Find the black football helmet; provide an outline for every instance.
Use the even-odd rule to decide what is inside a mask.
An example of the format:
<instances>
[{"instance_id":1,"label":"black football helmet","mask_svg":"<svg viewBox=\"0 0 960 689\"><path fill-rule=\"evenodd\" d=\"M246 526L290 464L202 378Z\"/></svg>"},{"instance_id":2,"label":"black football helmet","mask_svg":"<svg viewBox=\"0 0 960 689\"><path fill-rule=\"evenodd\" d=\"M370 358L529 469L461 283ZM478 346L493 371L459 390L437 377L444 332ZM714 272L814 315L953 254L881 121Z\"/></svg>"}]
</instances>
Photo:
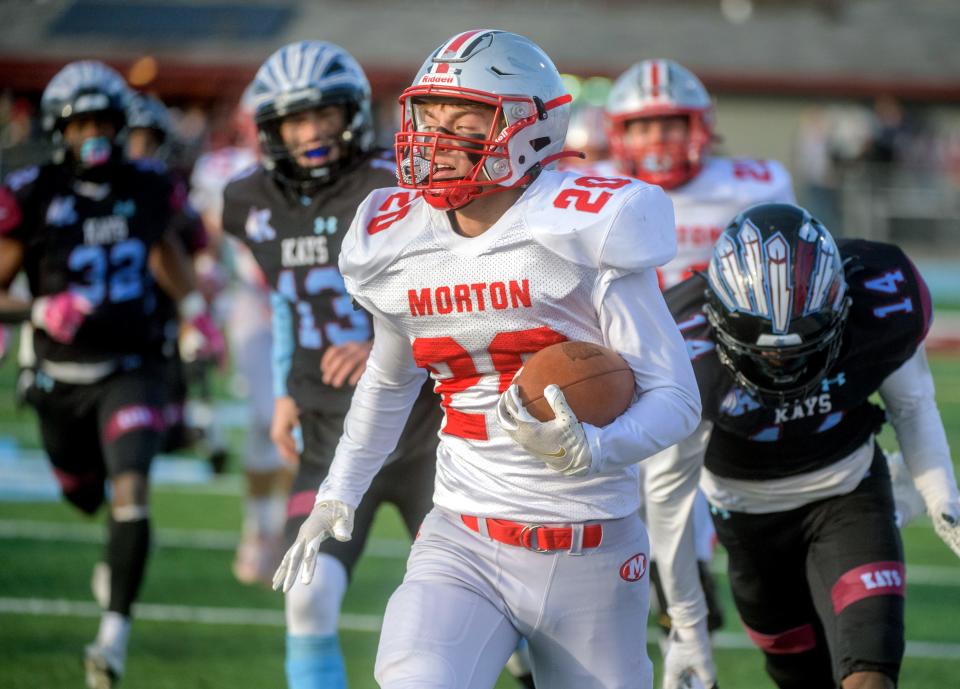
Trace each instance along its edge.
<instances>
[{"instance_id":1,"label":"black football helmet","mask_svg":"<svg viewBox=\"0 0 960 689\"><path fill-rule=\"evenodd\" d=\"M289 44L279 49L265 61L258 71L249 89L249 93L265 166L279 181L303 193L307 193L335 179L340 171L355 163L358 157L372 150L374 143L373 121L371 111L371 91L367 78L359 64L347 51L331 43L313 40ZM338 140L342 152L339 160L326 165L308 168L298 165L280 136L280 125L284 117L298 112L338 104L345 109L346 125Z\"/></svg>"},{"instance_id":2,"label":"black football helmet","mask_svg":"<svg viewBox=\"0 0 960 689\"><path fill-rule=\"evenodd\" d=\"M837 245L827 229L802 207L789 204L761 204L747 209L731 221L715 245L709 265L706 315L715 333L718 357L747 392L773 405L812 394L838 356L850 304L842 262Z\"/></svg>"},{"instance_id":3,"label":"black football helmet","mask_svg":"<svg viewBox=\"0 0 960 689\"><path fill-rule=\"evenodd\" d=\"M54 161L58 163L70 159L79 174L117 157L116 140L96 139L89 141L79 160L74 161L63 139L63 132L69 122L76 117L96 116L113 122L118 136L125 125L126 112L132 94L123 78L113 69L98 61L77 61L68 64L53 77L44 90L41 100L42 123L54 145Z\"/></svg>"}]
</instances>

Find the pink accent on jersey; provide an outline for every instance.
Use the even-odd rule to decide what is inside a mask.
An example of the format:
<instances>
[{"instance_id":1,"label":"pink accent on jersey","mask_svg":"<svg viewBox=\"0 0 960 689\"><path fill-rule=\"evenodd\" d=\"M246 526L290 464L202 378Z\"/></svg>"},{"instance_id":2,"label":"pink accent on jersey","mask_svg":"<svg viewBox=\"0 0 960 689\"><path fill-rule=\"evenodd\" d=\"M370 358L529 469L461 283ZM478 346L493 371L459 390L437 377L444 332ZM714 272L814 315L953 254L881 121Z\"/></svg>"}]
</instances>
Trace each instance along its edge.
<instances>
[{"instance_id":1,"label":"pink accent on jersey","mask_svg":"<svg viewBox=\"0 0 960 689\"><path fill-rule=\"evenodd\" d=\"M807 624L775 634L763 634L744 625L747 634L756 646L765 653L777 655L794 654L806 652L816 647L816 637L813 625Z\"/></svg>"},{"instance_id":2,"label":"pink accent on jersey","mask_svg":"<svg viewBox=\"0 0 960 689\"><path fill-rule=\"evenodd\" d=\"M158 431L163 431L166 427L163 412L157 408L141 404L122 407L113 413L107 423L104 433L104 441L109 443L130 432L146 429Z\"/></svg>"},{"instance_id":3,"label":"pink accent on jersey","mask_svg":"<svg viewBox=\"0 0 960 689\"><path fill-rule=\"evenodd\" d=\"M68 290L63 292L47 297L42 316L44 330L56 341L67 344L71 343L87 314L92 311L92 306L87 299Z\"/></svg>"},{"instance_id":4,"label":"pink accent on jersey","mask_svg":"<svg viewBox=\"0 0 960 689\"><path fill-rule=\"evenodd\" d=\"M311 513L315 503L316 491L310 490L305 491L301 491L291 495L288 500L286 514L288 518L303 516Z\"/></svg>"},{"instance_id":5,"label":"pink accent on jersey","mask_svg":"<svg viewBox=\"0 0 960 689\"><path fill-rule=\"evenodd\" d=\"M98 474L92 472L83 474L77 474L69 473L61 469L54 467L53 470L55 477L59 484L63 493L66 494L73 492L86 485L102 479Z\"/></svg>"},{"instance_id":6,"label":"pink accent on jersey","mask_svg":"<svg viewBox=\"0 0 960 689\"><path fill-rule=\"evenodd\" d=\"M0 187L0 235L4 235L17 228L20 224L22 220L22 213L16 198L12 192L5 187Z\"/></svg>"},{"instance_id":7,"label":"pink accent on jersey","mask_svg":"<svg viewBox=\"0 0 960 689\"><path fill-rule=\"evenodd\" d=\"M834 585L831 592L834 611L837 615L848 606L860 600L870 597L884 595L905 596L905 565L900 561L880 561L859 566L844 573Z\"/></svg>"}]
</instances>

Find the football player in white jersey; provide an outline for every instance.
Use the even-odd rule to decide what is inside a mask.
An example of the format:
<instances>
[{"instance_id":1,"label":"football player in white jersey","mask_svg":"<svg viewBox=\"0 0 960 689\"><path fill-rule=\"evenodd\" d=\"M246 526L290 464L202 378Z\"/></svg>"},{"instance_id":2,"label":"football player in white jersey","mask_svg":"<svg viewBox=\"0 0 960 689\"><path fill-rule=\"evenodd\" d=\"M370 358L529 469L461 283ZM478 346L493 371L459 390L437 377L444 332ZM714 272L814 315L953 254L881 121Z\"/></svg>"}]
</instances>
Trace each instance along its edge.
<instances>
[{"instance_id":1,"label":"football player in white jersey","mask_svg":"<svg viewBox=\"0 0 960 689\"><path fill-rule=\"evenodd\" d=\"M352 297L373 315L376 336L366 370L357 387L330 473L318 491L316 505L274 577L277 588L311 580L318 544L325 538L350 539L354 511L396 440L427 371L434 378L445 414L438 451L434 504L410 553L405 580L387 604L375 674L381 688L491 688L520 638L527 638L536 683L556 689L652 687L652 666L644 651L648 608L648 536L638 515L637 462L685 438L699 422L700 404L682 342L658 288L655 268L670 260L676 251L672 206L661 189L627 177L604 178L548 169L561 154L571 101L550 58L526 37L495 30L474 30L455 35L432 53L402 97L402 128L396 139L399 187L374 191L360 207L341 250L340 267ZM638 384L634 402L619 418L601 429L576 420L556 386L546 388L556 419L541 423L524 411L512 381L527 355L565 339L593 341L618 351L633 369Z\"/></svg>"},{"instance_id":2,"label":"football player in white jersey","mask_svg":"<svg viewBox=\"0 0 960 689\"><path fill-rule=\"evenodd\" d=\"M750 205L767 202L790 202L794 201L790 175L778 161L719 157L710 154L715 137L713 101L698 78L678 63L660 58L637 62L616 79L609 95L606 110L611 159L595 165L594 172L601 175L627 175L663 187L673 202L676 218L678 251L676 257L658 270L661 288L666 289L707 267L714 242L732 217ZM708 566L715 534L704 498L698 494L694 503L677 499L675 463L672 457L662 456L643 463L642 474L645 516L652 531L663 532L667 537L652 544L665 606L673 641L680 640L666 664L664 689L674 689L693 666L706 686L715 681L706 626L708 613L700 588L710 589L713 585ZM694 539L699 564L683 561L682 539ZM720 624L721 613L713 597L709 609L711 629ZM686 523L692 512L693 530L675 527ZM650 526L655 522L663 522L663 529Z\"/></svg>"},{"instance_id":3,"label":"football player in white jersey","mask_svg":"<svg viewBox=\"0 0 960 689\"><path fill-rule=\"evenodd\" d=\"M263 275L247 248L238 242L227 240L222 227L223 189L232 178L257 164L257 153L241 139L240 144L214 150L199 157L191 174L190 199L201 215L212 240L212 250L198 257L198 268L223 314L234 365L247 390L247 443L243 459L246 488L241 539L232 566L233 575L243 584L267 583L282 551L286 501L292 474L281 458L270 437L273 408L273 384L271 367L264 364L270 357L272 339L269 294ZM244 97L234 118L241 132L241 118L252 120L252 115ZM210 443L214 448L223 442L222 433L211 420Z\"/></svg>"}]
</instances>

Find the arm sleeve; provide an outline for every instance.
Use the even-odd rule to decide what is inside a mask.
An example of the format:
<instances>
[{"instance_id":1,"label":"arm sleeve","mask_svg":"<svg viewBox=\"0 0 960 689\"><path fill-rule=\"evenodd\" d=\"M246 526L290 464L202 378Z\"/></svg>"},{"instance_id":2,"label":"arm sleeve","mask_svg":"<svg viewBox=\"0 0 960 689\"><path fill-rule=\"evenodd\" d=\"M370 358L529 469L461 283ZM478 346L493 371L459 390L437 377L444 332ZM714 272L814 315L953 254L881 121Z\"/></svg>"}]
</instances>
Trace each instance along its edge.
<instances>
[{"instance_id":1,"label":"arm sleeve","mask_svg":"<svg viewBox=\"0 0 960 689\"><path fill-rule=\"evenodd\" d=\"M944 501L957 501L958 490L949 448L941 417L936 404L933 379L922 346L914 355L884 381L879 390L889 420L894 427L903 457L917 488L923 497L928 510L932 515Z\"/></svg>"},{"instance_id":2,"label":"arm sleeve","mask_svg":"<svg viewBox=\"0 0 960 689\"><path fill-rule=\"evenodd\" d=\"M643 270L637 273L619 274L609 270L602 278L594 297L605 345L620 353L634 372L638 394L633 404L619 417L602 429L584 423L597 473L614 470L640 461L680 441L693 431L700 419L701 407L697 384L684 342L660 292L654 270Z\"/></svg>"},{"instance_id":3,"label":"arm sleeve","mask_svg":"<svg viewBox=\"0 0 960 689\"><path fill-rule=\"evenodd\" d=\"M272 338L271 362L272 368L274 398L287 397L287 379L291 366L294 348L294 342L293 319L290 302L277 292L273 290L270 294Z\"/></svg>"},{"instance_id":4,"label":"arm sleeve","mask_svg":"<svg viewBox=\"0 0 960 689\"><path fill-rule=\"evenodd\" d=\"M365 371L357 385L344 424L344 431L337 446L330 471L320 487L316 500L335 499L356 507L388 456L396 447L411 410L423 384L426 372L415 365L410 342L384 319L374 315L374 343Z\"/></svg>"},{"instance_id":5,"label":"arm sleeve","mask_svg":"<svg viewBox=\"0 0 960 689\"><path fill-rule=\"evenodd\" d=\"M709 421L702 421L694 432L679 443L646 460L643 465L643 487L647 526L650 534L653 561L657 562L661 584L667 603L667 613L675 627L692 627L705 620L707 615L707 605L700 582L693 522L693 511L703 459L712 426Z\"/></svg>"}]
</instances>

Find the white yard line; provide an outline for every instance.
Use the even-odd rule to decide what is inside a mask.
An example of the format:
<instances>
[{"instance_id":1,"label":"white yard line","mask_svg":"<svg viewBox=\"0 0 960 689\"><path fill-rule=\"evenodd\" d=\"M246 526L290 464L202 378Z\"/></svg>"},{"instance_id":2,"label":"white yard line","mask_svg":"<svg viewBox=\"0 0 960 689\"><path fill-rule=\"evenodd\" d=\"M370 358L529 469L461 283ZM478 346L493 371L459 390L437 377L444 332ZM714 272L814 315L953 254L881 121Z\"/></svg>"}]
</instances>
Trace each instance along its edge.
<instances>
[{"instance_id":1,"label":"white yard line","mask_svg":"<svg viewBox=\"0 0 960 689\"><path fill-rule=\"evenodd\" d=\"M103 542L104 528L99 524L52 522L30 520L0 519L0 539L36 540L54 542L67 542L99 544ZM234 550L239 542L239 532L203 529L172 529L159 528L154 533L158 544L162 547L208 550ZM382 539L372 538L367 542L365 554L374 557L397 559L406 559L409 551L409 543L396 539Z\"/></svg>"},{"instance_id":2,"label":"white yard line","mask_svg":"<svg viewBox=\"0 0 960 689\"><path fill-rule=\"evenodd\" d=\"M0 519L0 540L30 540L101 544L104 536L103 527L97 524L8 519ZM160 547L206 550L232 550L236 548L240 533L222 530L161 528L154 531L156 541ZM920 565L907 562L908 584L951 587L960 587L960 566ZM368 542L364 552L366 556L391 559L407 559L410 545L404 540L371 538ZM720 553L713 561L711 568L716 574L726 574L726 558Z\"/></svg>"},{"instance_id":3,"label":"white yard line","mask_svg":"<svg viewBox=\"0 0 960 689\"><path fill-rule=\"evenodd\" d=\"M138 621L173 622L214 625L239 625L283 628L284 624L283 611L266 609L187 606L139 603L135 607L135 616ZM48 617L70 617L95 618L100 616L102 610L93 602L56 599L18 598L0 597L0 614L25 615ZM918 641L906 641L906 656L912 658L944 660L960 660L960 644ZM343 613L340 617L339 629L346 631L374 633L379 632L383 617L376 615ZM725 650L742 650L755 648L746 635L733 632L719 632L714 635L714 647ZM654 645L658 641L652 633L648 639L648 645Z\"/></svg>"}]
</instances>

